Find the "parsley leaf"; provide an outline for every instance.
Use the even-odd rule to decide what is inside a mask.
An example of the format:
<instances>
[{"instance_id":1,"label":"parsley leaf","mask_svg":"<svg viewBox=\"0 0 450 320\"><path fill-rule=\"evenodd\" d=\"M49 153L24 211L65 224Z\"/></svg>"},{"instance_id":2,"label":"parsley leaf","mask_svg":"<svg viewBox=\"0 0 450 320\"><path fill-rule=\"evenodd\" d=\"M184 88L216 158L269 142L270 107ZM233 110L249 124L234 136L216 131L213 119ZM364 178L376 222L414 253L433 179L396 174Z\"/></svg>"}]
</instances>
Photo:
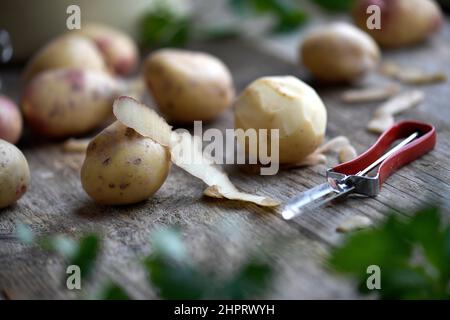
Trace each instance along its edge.
<instances>
[{"instance_id":1,"label":"parsley leaf","mask_svg":"<svg viewBox=\"0 0 450 320\"><path fill-rule=\"evenodd\" d=\"M360 293L373 293L367 287L366 282L368 277L367 268L372 265L379 266L381 273L381 288L378 292L381 298L388 299L446 299L450 297L450 226L444 227L441 219L440 210L435 207L421 210L405 222L393 214L378 228L359 232L349 236L343 246L333 250L328 261L333 270L350 275L358 281Z\"/></svg>"}]
</instances>

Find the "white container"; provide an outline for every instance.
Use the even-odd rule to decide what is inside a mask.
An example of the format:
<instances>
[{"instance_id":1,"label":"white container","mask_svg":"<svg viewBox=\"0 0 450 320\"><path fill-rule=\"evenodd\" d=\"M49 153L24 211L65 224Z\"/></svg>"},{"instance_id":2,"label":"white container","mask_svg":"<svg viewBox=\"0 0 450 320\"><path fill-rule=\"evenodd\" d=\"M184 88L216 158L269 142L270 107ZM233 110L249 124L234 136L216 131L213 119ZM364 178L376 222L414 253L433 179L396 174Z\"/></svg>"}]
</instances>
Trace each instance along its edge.
<instances>
[{"instance_id":1,"label":"white container","mask_svg":"<svg viewBox=\"0 0 450 320\"><path fill-rule=\"evenodd\" d=\"M14 50L13 61L23 60L29 57L52 38L67 31L66 20L69 16L66 12L68 6L74 4L79 6L81 10L81 23L93 21L107 24L122 30L128 33L135 38L137 37L139 19L152 7L153 0L38 0L2 0L0 3L0 28L8 31L10 35Z\"/></svg>"}]
</instances>

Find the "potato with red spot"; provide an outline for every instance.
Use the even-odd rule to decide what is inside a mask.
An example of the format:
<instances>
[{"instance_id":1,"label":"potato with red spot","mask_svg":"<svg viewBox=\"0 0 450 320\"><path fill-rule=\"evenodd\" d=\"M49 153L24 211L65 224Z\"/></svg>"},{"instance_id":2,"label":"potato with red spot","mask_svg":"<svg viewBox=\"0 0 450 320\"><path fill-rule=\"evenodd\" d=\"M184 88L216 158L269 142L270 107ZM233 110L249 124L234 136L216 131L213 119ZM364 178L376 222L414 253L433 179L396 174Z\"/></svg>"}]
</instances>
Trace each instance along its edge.
<instances>
[{"instance_id":1,"label":"potato with red spot","mask_svg":"<svg viewBox=\"0 0 450 320\"><path fill-rule=\"evenodd\" d=\"M81 170L81 179L82 185L87 194L98 203L112 205L120 205L136 203L150 198L162 185L166 179L171 165L170 154L167 148L148 138L142 136L132 129L125 126L119 122L115 122L104 130L91 141L88 147L86 157Z\"/></svg>"},{"instance_id":2,"label":"potato with red spot","mask_svg":"<svg viewBox=\"0 0 450 320\"><path fill-rule=\"evenodd\" d=\"M147 85L160 110L170 121L180 123L187 123L197 120L207 121L213 119L230 106L234 98L234 90L232 78L228 69L219 59L206 53L182 50L168 49L162 49L150 55L145 62L144 73Z\"/></svg>"},{"instance_id":3,"label":"potato with red spot","mask_svg":"<svg viewBox=\"0 0 450 320\"><path fill-rule=\"evenodd\" d=\"M11 205L23 196L27 189L30 181L30 174L28 164L26 159L22 152L14 145L4 140L0 139L0 208L4 208Z\"/></svg>"},{"instance_id":4,"label":"potato with red spot","mask_svg":"<svg viewBox=\"0 0 450 320\"><path fill-rule=\"evenodd\" d=\"M83 36L93 41L102 55L109 69L114 73L120 75L127 75L135 69L139 59L137 46L131 37L124 33L111 27L99 24L86 24L79 30L75 31L77 35Z\"/></svg>"},{"instance_id":5,"label":"potato with red spot","mask_svg":"<svg viewBox=\"0 0 450 320\"><path fill-rule=\"evenodd\" d=\"M356 24L362 29L367 32L383 47L399 47L412 45L423 41L442 27L443 23L443 14L438 4L433 0L357 0L354 6L353 13L353 17ZM370 16L367 12L368 7L376 5L380 10L380 29L372 28L368 28L367 22Z\"/></svg>"},{"instance_id":6,"label":"potato with red spot","mask_svg":"<svg viewBox=\"0 0 450 320\"><path fill-rule=\"evenodd\" d=\"M19 110L16 104L6 96L0 95L0 138L9 142L13 144L17 143L21 135L22 131L22 118Z\"/></svg>"},{"instance_id":7,"label":"potato with red spot","mask_svg":"<svg viewBox=\"0 0 450 320\"><path fill-rule=\"evenodd\" d=\"M36 132L49 137L66 137L84 134L97 127L112 113L112 101L122 93L122 84L107 74L90 70L72 69L60 69L56 70L50 70L40 74L29 83L25 90L22 100L22 109L26 121Z\"/></svg>"},{"instance_id":8,"label":"potato with red spot","mask_svg":"<svg viewBox=\"0 0 450 320\"><path fill-rule=\"evenodd\" d=\"M28 82L41 72L54 69L69 68L86 69L90 70L107 72L107 68L103 57L100 52L92 41L84 37L70 34L58 37L39 50L26 66L23 78L25 82Z\"/></svg>"}]
</instances>

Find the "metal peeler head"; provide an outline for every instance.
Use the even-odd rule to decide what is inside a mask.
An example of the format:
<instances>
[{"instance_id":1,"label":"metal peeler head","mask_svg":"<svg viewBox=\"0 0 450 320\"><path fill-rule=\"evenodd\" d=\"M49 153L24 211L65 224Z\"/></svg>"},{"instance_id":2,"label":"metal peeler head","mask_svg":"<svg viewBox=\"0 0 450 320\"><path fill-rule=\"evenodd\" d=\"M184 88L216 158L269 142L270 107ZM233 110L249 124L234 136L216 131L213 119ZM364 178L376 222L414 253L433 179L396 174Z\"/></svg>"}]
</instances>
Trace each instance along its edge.
<instances>
[{"instance_id":1,"label":"metal peeler head","mask_svg":"<svg viewBox=\"0 0 450 320\"><path fill-rule=\"evenodd\" d=\"M331 186L338 186L340 183L344 183L354 188L353 192L362 195L372 197L376 196L380 190L380 185L379 174L373 177L367 176L347 175L334 171L332 168L327 170L326 175L328 182Z\"/></svg>"}]
</instances>

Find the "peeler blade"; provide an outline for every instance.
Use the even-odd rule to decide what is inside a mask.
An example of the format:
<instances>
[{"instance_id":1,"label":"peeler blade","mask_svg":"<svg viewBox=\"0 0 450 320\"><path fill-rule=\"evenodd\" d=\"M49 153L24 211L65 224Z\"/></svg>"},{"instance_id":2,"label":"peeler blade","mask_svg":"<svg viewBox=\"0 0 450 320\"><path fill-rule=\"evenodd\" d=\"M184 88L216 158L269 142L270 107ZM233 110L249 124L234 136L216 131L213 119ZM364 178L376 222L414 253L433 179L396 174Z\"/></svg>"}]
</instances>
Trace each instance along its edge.
<instances>
[{"instance_id":1,"label":"peeler blade","mask_svg":"<svg viewBox=\"0 0 450 320\"><path fill-rule=\"evenodd\" d=\"M306 191L302 193L288 202L282 212L282 217L286 220L290 220L298 216L307 211L314 209L334 200L335 199L351 193L355 188L344 183L337 185L333 185L333 183L324 183Z\"/></svg>"}]
</instances>

